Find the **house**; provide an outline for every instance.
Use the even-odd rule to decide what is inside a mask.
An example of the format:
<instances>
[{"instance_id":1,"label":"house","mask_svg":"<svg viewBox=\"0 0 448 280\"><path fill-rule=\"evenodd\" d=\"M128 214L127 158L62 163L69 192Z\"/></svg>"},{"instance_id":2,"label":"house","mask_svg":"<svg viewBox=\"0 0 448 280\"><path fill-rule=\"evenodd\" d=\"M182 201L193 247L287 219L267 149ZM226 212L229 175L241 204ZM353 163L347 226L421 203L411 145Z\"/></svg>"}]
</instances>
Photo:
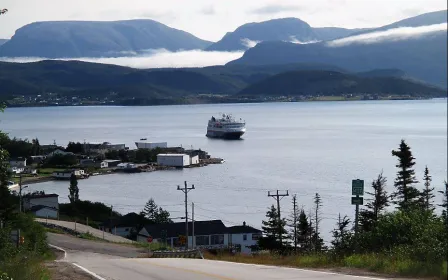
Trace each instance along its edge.
<instances>
[{"instance_id":1,"label":"house","mask_svg":"<svg viewBox=\"0 0 448 280\"><path fill-rule=\"evenodd\" d=\"M104 160L104 162L106 162L109 168L117 167L121 162L121 160Z\"/></svg>"},{"instance_id":2,"label":"house","mask_svg":"<svg viewBox=\"0 0 448 280\"><path fill-rule=\"evenodd\" d=\"M10 167L15 167L22 168L26 167L27 160L25 159L27 158L20 157L18 158L10 159L9 162Z\"/></svg>"},{"instance_id":3,"label":"house","mask_svg":"<svg viewBox=\"0 0 448 280\"><path fill-rule=\"evenodd\" d=\"M73 173L77 178L84 178L85 174L84 170L75 169L73 170L57 171L52 174L52 177L56 179L69 180Z\"/></svg>"},{"instance_id":4,"label":"house","mask_svg":"<svg viewBox=\"0 0 448 280\"><path fill-rule=\"evenodd\" d=\"M190 156L185 154L158 154L157 157L157 161L158 165L162 166L175 167L182 167L189 166L190 164Z\"/></svg>"},{"instance_id":5,"label":"house","mask_svg":"<svg viewBox=\"0 0 448 280\"><path fill-rule=\"evenodd\" d=\"M250 254L251 250L250 246L256 245L258 240L262 235L262 231L249 226L244 222L242 226L226 227L221 220L213 220L209 221L196 221L194 224L194 247L211 249L216 248L232 248L244 254ZM163 235L165 235L167 245L173 248L180 248L186 245L179 243L179 236L185 236L185 222L178 222L180 223L147 225L140 230L137 237L137 241L146 243L149 236L153 237L153 242L163 242ZM188 225L189 231L188 244L191 249L193 242L193 235L192 224L190 221Z\"/></svg>"},{"instance_id":6,"label":"house","mask_svg":"<svg viewBox=\"0 0 448 280\"><path fill-rule=\"evenodd\" d=\"M81 162L80 163L81 167L86 167L103 168L108 168L108 163L105 161L96 161L92 159L83 159L79 161Z\"/></svg>"},{"instance_id":7,"label":"house","mask_svg":"<svg viewBox=\"0 0 448 280\"><path fill-rule=\"evenodd\" d=\"M205 248L223 248L228 246L228 238L227 229L221 220L212 220L210 221L197 221L194 223L195 243L196 247ZM154 242L162 243L165 234L167 245L173 248L180 248L186 246L180 243L179 238L181 236L185 236L185 222L178 222L179 223L145 225L139 232L137 238L137 242L147 242L147 238L151 236ZM190 221L188 226L189 230L188 242L190 248L191 247L193 238L192 237L192 224Z\"/></svg>"},{"instance_id":8,"label":"house","mask_svg":"<svg viewBox=\"0 0 448 280\"><path fill-rule=\"evenodd\" d=\"M110 233L127 238L130 237L131 233L136 230L142 222L142 216L136 213L129 213L123 216L114 219L110 219L99 226L100 230L103 230Z\"/></svg>"},{"instance_id":9,"label":"house","mask_svg":"<svg viewBox=\"0 0 448 280\"><path fill-rule=\"evenodd\" d=\"M38 156L31 156L31 158L33 161L34 162L41 162L43 161L48 157L44 155L40 155Z\"/></svg>"},{"instance_id":10,"label":"house","mask_svg":"<svg viewBox=\"0 0 448 280\"><path fill-rule=\"evenodd\" d=\"M44 194L30 195L31 194L23 196L23 206L25 211L29 211L33 212L36 216L41 217L58 218L59 209L58 194Z\"/></svg>"},{"instance_id":11,"label":"house","mask_svg":"<svg viewBox=\"0 0 448 280\"><path fill-rule=\"evenodd\" d=\"M244 221L242 226L236 226L228 227L229 239L229 246L236 245L240 248L240 252L243 254L251 254L251 247L257 244L258 240L262 235L262 231L249 226L248 227Z\"/></svg>"},{"instance_id":12,"label":"house","mask_svg":"<svg viewBox=\"0 0 448 280\"><path fill-rule=\"evenodd\" d=\"M105 142L101 143L88 143L84 144L84 148L85 152L89 154L92 153L101 154L105 155L104 154L110 151L114 151L125 150L126 148L125 144L112 144L108 142Z\"/></svg>"},{"instance_id":13,"label":"house","mask_svg":"<svg viewBox=\"0 0 448 280\"><path fill-rule=\"evenodd\" d=\"M9 166L8 171L14 174L20 174L24 173L25 169L25 167L10 167Z\"/></svg>"},{"instance_id":14,"label":"house","mask_svg":"<svg viewBox=\"0 0 448 280\"><path fill-rule=\"evenodd\" d=\"M201 160L208 159L210 158L210 156L206 151L202 151L201 149L197 150L185 150L185 154L188 154L190 157L199 156L200 161Z\"/></svg>"}]
</instances>

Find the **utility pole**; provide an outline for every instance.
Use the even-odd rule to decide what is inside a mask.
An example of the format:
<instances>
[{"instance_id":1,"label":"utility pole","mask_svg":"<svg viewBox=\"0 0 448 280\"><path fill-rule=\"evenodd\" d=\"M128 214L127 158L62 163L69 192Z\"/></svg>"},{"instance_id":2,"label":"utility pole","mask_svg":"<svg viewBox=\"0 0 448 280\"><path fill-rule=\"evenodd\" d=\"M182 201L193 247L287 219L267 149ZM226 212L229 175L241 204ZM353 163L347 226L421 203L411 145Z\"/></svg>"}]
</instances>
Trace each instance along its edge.
<instances>
[{"instance_id":1,"label":"utility pole","mask_svg":"<svg viewBox=\"0 0 448 280\"><path fill-rule=\"evenodd\" d=\"M186 239L185 250L188 250L188 192L195 189L194 185L194 183L190 189L187 185L187 181L185 181L184 184L184 188L181 188L178 184L178 186L177 190L181 190L185 195L185 223L186 235Z\"/></svg>"},{"instance_id":2,"label":"utility pole","mask_svg":"<svg viewBox=\"0 0 448 280\"><path fill-rule=\"evenodd\" d=\"M192 202L192 249L195 249L195 238L194 223L195 223L194 216L194 202Z\"/></svg>"},{"instance_id":3,"label":"utility pole","mask_svg":"<svg viewBox=\"0 0 448 280\"><path fill-rule=\"evenodd\" d=\"M289 192L287 191L286 190L286 194L281 194L280 195L279 190L277 190L276 193L271 195L269 191L268 193L268 197L273 197L275 198L277 202L278 219L278 223L279 229L278 227L279 233L278 231L280 244L281 246L283 245L282 240L282 234L281 219L280 200L284 197L289 196Z\"/></svg>"},{"instance_id":4,"label":"utility pole","mask_svg":"<svg viewBox=\"0 0 448 280\"><path fill-rule=\"evenodd\" d=\"M22 211L22 207L23 209L22 204L23 204L22 201L22 190L28 187L29 186L23 186L22 188L22 174L20 174L19 181L19 210L20 214Z\"/></svg>"}]
</instances>

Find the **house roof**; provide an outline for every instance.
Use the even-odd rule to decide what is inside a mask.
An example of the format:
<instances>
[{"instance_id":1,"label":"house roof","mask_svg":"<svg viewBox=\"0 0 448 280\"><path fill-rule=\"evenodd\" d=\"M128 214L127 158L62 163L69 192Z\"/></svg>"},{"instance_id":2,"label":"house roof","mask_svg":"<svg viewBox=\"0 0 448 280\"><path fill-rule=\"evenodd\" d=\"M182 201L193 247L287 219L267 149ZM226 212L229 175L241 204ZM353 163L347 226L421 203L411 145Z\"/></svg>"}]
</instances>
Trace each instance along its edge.
<instances>
[{"instance_id":1,"label":"house roof","mask_svg":"<svg viewBox=\"0 0 448 280\"><path fill-rule=\"evenodd\" d=\"M114 219L110 219L102 223L102 226L110 228L115 227L137 227L141 224L143 219L142 218L139 214L132 212L120 217Z\"/></svg>"},{"instance_id":2,"label":"house roof","mask_svg":"<svg viewBox=\"0 0 448 280\"><path fill-rule=\"evenodd\" d=\"M30 209L31 212L36 212L43 209L48 209L56 211L58 210L56 208L43 205L35 205L37 206L32 206Z\"/></svg>"},{"instance_id":3,"label":"house roof","mask_svg":"<svg viewBox=\"0 0 448 280\"><path fill-rule=\"evenodd\" d=\"M9 162L10 161L26 161L26 158L20 157L16 157L18 158L10 158Z\"/></svg>"},{"instance_id":4,"label":"house roof","mask_svg":"<svg viewBox=\"0 0 448 280\"><path fill-rule=\"evenodd\" d=\"M144 226L147 232L154 238L161 238L162 231L166 230L166 237L177 237L181 235L185 235L185 222L180 222L179 223L161 224L156 224L148 225ZM228 232L226 227L221 220L212 220L210 221L196 221L194 224L194 232L195 236L206 235L220 234L224 234ZM192 234L192 224L191 222L188 223L189 235L190 237Z\"/></svg>"},{"instance_id":5,"label":"house roof","mask_svg":"<svg viewBox=\"0 0 448 280\"><path fill-rule=\"evenodd\" d=\"M32 199L46 198L53 197L59 197L59 195L57 194L50 194L36 195L26 194L28 195L24 195L24 197Z\"/></svg>"},{"instance_id":6,"label":"house roof","mask_svg":"<svg viewBox=\"0 0 448 280\"><path fill-rule=\"evenodd\" d=\"M243 226L238 226L228 227L228 232L232 234L252 233L262 233L262 231L252 227L245 225L241 225Z\"/></svg>"}]
</instances>

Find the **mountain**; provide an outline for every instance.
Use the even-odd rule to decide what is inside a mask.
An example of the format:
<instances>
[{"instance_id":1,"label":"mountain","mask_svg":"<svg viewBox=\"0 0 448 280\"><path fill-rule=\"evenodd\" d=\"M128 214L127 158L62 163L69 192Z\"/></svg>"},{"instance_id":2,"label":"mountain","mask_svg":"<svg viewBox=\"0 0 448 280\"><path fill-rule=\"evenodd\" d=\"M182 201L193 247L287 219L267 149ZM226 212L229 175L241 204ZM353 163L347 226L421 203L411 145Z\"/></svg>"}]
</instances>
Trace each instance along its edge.
<instances>
[{"instance_id":1,"label":"mountain","mask_svg":"<svg viewBox=\"0 0 448 280\"><path fill-rule=\"evenodd\" d=\"M7 39L0 39L0 46L7 42L9 40Z\"/></svg>"},{"instance_id":2,"label":"mountain","mask_svg":"<svg viewBox=\"0 0 448 280\"><path fill-rule=\"evenodd\" d=\"M302 41L314 41L319 39L316 34L309 24L297 18L284 18L282 19L275 19L258 23L251 23L245 24L239 27L233 32L227 33L221 40L207 48L208 51L229 51L244 50L248 48L248 40L256 42L263 41L295 41L293 40Z\"/></svg>"},{"instance_id":3,"label":"mountain","mask_svg":"<svg viewBox=\"0 0 448 280\"><path fill-rule=\"evenodd\" d=\"M209 46L206 50L211 51L231 51L244 50L248 49L259 42L268 41L304 42L333 40L334 39L348 36L351 34L362 31L367 29L349 29L334 27L325 27L313 28L308 23L296 18L282 18L256 23L249 23L238 27L235 31L227 33L221 40Z\"/></svg>"},{"instance_id":4,"label":"mountain","mask_svg":"<svg viewBox=\"0 0 448 280\"><path fill-rule=\"evenodd\" d=\"M295 44L283 42L264 42L245 52L242 58L229 63L230 64L261 65L303 63L324 63L336 66L354 72L368 71L376 69L393 68L403 70L412 77L445 88L447 87L447 35L446 30L413 37L407 37L389 40L379 40L367 42L361 41L347 41L323 42L312 44Z\"/></svg>"},{"instance_id":5,"label":"mountain","mask_svg":"<svg viewBox=\"0 0 448 280\"><path fill-rule=\"evenodd\" d=\"M0 47L0 57L34 57L57 58L102 57L120 56L141 53L149 49L166 49L170 51L198 49L206 48L212 43L202 40L186 32L172 28L152 20L128 20L126 21L96 22L80 21L38 22L27 25L17 30L14 36L7 42Z\"/></svg>"},{"instance_id":6,"label":"mountain","mask_svg":"<svg viewBox=\"0 0 448 280\"><path fill-rule=\"evenodd\" d=\"M313 28L314 31L318 39L319 40L323 41L327 41L345 37L350 36L355 33L361 32L370 30L366 28L362 29L349 29L337 27L319 27L317 28Z\"/></svg>"},{"instance_id":7,"label":"mountain","mask_svg":"<svg viewBox=\"0 0 448 280\"><path fill-rule=\"evenodd\" d=\"M446 97L447 92L438 88L394 77L374 77L368 78L357 75L342 73L331 71L293 71L279 74L268 78L252 85L243 90L238 94L241 96L311 96L317 95L332 96L341 96L345 94L357 94L400 95L431 96Z\"/></svg>"},{"instance_id":8,"label":"mountain","mask_svg":"<svg viewBox=\"0 0 448 280\"><path fill-rule=\"evenodd\" d=\"M396 28L403 27L416 27L432 25L437 24L447 23L448 19L448 10L440 10L442 11L437 11L423 14L413 17L401 20L397 22L377 28L373 29L364 30L357 32L351 35L357 35L374 32L383 31Z\"/></svg>"}]
</instances>

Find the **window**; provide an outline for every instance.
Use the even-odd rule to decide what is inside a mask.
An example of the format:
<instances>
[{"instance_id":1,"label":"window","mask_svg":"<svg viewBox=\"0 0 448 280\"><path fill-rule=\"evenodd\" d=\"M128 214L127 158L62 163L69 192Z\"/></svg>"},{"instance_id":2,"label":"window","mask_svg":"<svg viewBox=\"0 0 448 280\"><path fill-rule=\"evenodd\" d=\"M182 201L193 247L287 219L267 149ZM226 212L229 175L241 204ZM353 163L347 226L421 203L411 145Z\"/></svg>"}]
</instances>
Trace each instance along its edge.
<instances>
[{"instance_id":1,"label":"window","mask_svg":"<svg viewBox=\"0 0 448 280\"><path fill-rule=\"evenodd\" d=\"M247 235L245 233L243 236L243 241L247 241Z\"/></svg>"},{"instance_id":2,"label":"window","mask_svg":"<svg viewBox=\"0 0 448 280\"><path fill-rule=\"evenodd\" d=\"M210 243L210 237L208 236L196 236L196 245L198 246L202 246L209 245Z\"/></svg>"},{"instance_id":3,"label":"window","mask_svg":"<svg viewBox=\"0 0 448 280\"><path fill-rule=\"evenodd\" d=\"M211 245L224 245L224 235L212 235L211 238Z\"/></svg>"},{"instance_id":4,"label":"window","mask_svg":"<svg viewBox=\"0 0 448 280\"><path fill-rule=\"evenodd\" d=\"M258 240L261 236L261 234L252 234L252 240Z\"/></svg>"}]
</instances>

